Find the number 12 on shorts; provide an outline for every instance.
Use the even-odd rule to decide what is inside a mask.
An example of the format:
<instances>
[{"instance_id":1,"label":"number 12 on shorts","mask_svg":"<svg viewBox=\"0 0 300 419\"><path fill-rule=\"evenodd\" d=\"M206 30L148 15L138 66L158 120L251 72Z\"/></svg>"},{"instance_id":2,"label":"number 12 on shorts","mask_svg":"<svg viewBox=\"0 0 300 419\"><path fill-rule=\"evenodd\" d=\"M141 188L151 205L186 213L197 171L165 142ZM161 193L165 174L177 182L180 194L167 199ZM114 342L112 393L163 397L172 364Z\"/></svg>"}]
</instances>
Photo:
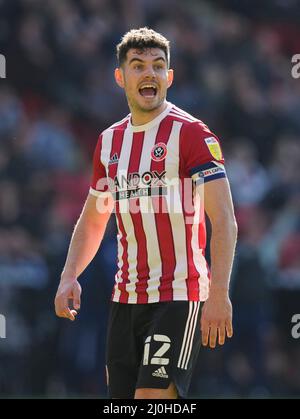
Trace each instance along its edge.
<instances>
[{"instance_id":1,"label":"number 12 on shorts","mask_svg":"<svg viewBox=\"0 0 300 419\"><path fill-rule=\"evenodd\" d=\"M149 365L150 346L152 339L152 337L155 342L161 342L162 346L158 349L150 360L150 364L155 365L168 365L169 363L169 358L163 357L169 349L171 345L171 340L165 335L155 334L152 336L148 336L145 341L144 350L143 365Z\"/></svg>"}]
</instances>

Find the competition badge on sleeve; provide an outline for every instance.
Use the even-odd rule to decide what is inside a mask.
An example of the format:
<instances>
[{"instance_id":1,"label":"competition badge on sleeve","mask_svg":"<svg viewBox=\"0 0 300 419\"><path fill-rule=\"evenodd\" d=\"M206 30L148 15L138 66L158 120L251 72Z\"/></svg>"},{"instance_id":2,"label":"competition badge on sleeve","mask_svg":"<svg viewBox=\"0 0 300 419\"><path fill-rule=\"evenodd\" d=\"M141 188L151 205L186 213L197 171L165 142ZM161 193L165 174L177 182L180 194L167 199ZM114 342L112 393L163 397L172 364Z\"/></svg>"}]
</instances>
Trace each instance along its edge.
<instances>
[{"instance_id":1,"label":"competition badge on sleeve","mask_svg":"<svg viewBox=\"0 0 300 419\"><path fill-rule=\"evenodd\" d=\"M222 152L218 140L213 137L208 137L210 138L205 138L205 141L207 145L212 156L217 160L221 160L223 156L222 157Z\"/></svg>"}]
</instances>

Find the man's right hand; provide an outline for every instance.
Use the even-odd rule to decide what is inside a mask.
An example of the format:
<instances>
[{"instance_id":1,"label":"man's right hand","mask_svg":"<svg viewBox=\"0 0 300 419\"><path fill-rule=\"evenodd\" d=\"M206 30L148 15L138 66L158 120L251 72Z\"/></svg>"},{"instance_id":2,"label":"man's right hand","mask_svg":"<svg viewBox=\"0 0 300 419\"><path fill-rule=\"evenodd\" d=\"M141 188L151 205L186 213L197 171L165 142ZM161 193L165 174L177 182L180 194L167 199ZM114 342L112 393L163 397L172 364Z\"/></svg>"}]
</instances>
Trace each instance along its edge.
<instances>
[{"instance_id":1,"label":"man's right hand","mask_svg":"<svg viewBox=\"0 0 300 419\"><path fill-rule=\"evenodd\" d=\"M71 279L73 280L61 280L57 292L55 299L55 311L57 316L67 318L74 322L75 316L79 313L75 310L80 310L80 306L81 286L77 280ZM74 309L70 309L69 304L69 299L73 299L73 305Z\"/></svg>"}]
</instances>

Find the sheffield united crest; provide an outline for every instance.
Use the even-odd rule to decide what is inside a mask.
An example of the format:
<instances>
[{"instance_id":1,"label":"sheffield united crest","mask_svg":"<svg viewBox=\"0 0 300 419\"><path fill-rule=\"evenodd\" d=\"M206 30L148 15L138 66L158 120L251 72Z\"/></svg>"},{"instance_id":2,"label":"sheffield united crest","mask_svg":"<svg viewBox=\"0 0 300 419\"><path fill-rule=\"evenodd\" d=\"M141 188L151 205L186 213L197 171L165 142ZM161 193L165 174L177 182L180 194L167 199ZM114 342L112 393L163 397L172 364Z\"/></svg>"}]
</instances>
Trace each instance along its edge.
<instances>
[{"instance_id":1,"label":"sheffield united crest","mask_svg":"<svg viewBox=\"0 0 300 419\"><path fill-rule=\"evenodd\" d=\"M153 148L151 152L151 156L152 160L157 161L161 161L165 159L167 154L167 148L166 144L162 143L157 143Z\"/></svg>"}]
</instances>

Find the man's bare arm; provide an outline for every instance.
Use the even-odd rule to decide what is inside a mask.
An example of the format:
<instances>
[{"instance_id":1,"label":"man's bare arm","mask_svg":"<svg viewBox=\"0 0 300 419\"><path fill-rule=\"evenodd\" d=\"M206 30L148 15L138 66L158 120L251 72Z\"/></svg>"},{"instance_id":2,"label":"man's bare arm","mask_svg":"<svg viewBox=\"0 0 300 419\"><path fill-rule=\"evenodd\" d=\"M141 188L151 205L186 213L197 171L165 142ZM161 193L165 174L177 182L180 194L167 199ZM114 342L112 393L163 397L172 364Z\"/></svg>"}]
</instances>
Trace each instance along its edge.
<instances>
[{"instance_id":1,"label":"man's bare arm","mask_svg":"<svg viewBox=\"0 0 300 419\"><path fill-rule=\"evenodd\" d=\"M81 288L77 279L93 259L98 250L104 235L106 227L112 211L113 205L113 200L111 196L103 197L96 197L89 193L81 214L75 227L71 240L65 265L62 273L60 282L55 299L55 306L56 314L60 317L65 317L74 320L77 313L77 310L70 310L68 303L68 299L73 299L73 304L75 309L80 309L80 302Z\"/></svg>"},{"instance_id":2,"label":"man's bare arm","mask_svg":"<svg viewBox=\"0 0 300 419\"><path fill-rule=\"evenodd\" d=\"M204 208L210 220L212 228L211 245L211 278L210 295L203 307L201 321L202 339L203 345L207 345L209 340L210 347L214 349L218 336L218 344L223 345L225 341L225 335L230 338L233 334L232 325L232 308L229 296L229 285L236 243L237 237L237 227L229 184L227 178L223 178L208 182L204 186Z\"/></svg>"}]
</instances>

